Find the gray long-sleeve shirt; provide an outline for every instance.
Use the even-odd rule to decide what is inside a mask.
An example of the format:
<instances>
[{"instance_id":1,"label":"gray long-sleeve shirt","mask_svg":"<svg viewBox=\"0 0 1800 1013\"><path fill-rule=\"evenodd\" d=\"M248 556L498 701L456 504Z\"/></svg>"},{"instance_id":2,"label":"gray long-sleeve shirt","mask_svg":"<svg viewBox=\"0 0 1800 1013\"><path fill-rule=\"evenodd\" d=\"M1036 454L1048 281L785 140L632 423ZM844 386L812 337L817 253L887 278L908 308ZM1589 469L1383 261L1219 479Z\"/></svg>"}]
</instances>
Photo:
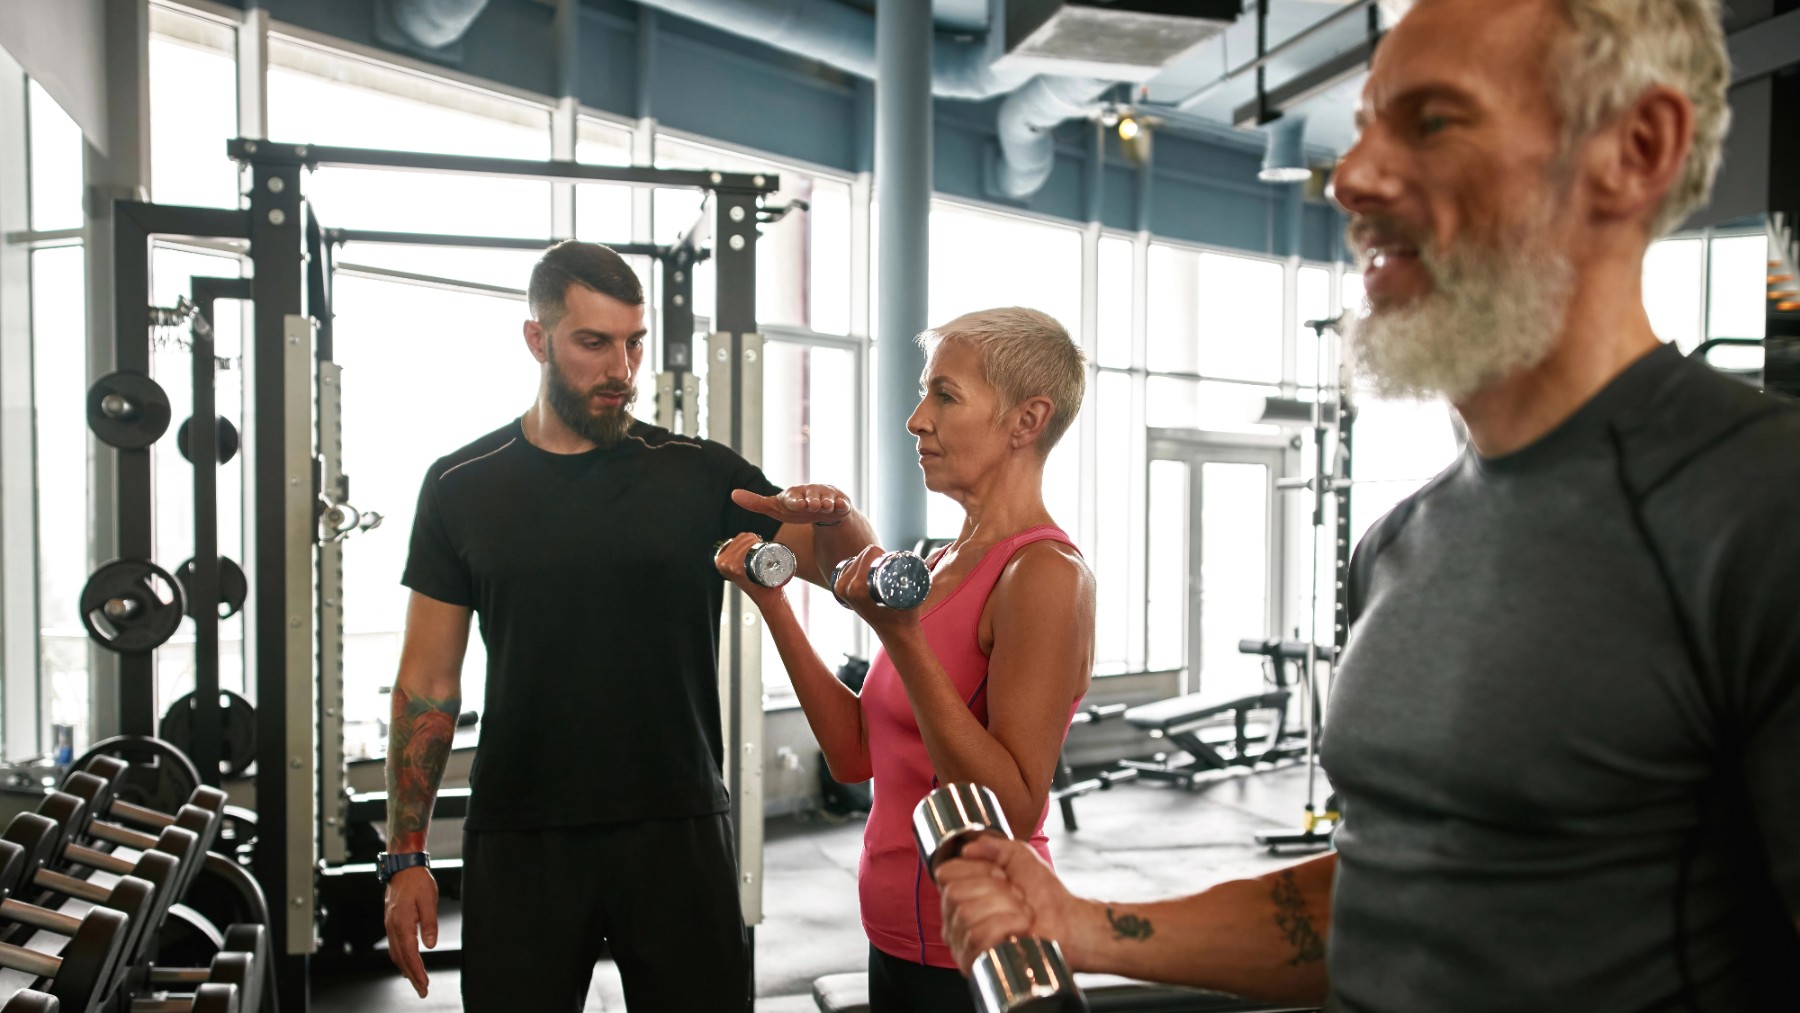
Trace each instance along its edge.
<instances>
[{"instance_id":1,"label":"gray long-sleeve shirt","mask_svg":"<svg viewBox=\"0 0 1800 1013\"><path fill-rule=\"evenodd\" d=\"M1406 520L1373 558L1367 601L1337 677L1323 740L1323 762L1344 803L1329 958L1335 1001L1350 1010L1475 1013L1479 1011L1751 1009L1800 958L1800 542L1800 409L1720 376L1664 347L1640 360L1555 431L1518 453L1485 460L1472 450L1406 505Z\"/></svg>"}]
</instances>

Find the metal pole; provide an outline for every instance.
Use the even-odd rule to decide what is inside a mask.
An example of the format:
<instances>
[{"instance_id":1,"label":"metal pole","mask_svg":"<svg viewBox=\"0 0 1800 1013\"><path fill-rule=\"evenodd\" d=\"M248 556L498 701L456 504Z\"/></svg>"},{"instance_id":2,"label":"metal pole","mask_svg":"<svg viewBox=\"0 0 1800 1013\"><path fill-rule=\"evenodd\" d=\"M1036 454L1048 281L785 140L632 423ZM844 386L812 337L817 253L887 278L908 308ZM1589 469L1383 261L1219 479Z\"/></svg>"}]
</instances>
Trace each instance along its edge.
<instances>
[{"instance_id":1,"label":"metal pole","mask_svg":"<svg viewBox=\"0 0 1800 1013\"><path fill-rule=\"evenodd\" d=\"M91 140L84 145L87 221L86 263L88 376L91 380L114 369L115 338L114 233L114 200L141 198L151 185L148 104L148 5L142 0L106 0L103 13L107 75L107 135L99 147ZM121 554L118 462L111 448L99 447L90 459L90 568ZM120 732L120 657L97 645L90 645L90 736L93 741ZM147 278L137 280L139 309L147 308ZM126 337L146 345L149 336L142 330ZM149 510L147 495L142 508Z\"/></svg>"},{"instance_id":2,"label":"metal pole","mask_svg":"<svg viewBox=\"0 0 1800 1013\"><path fill-rule=\"evenodd\" d=\"M932 20L930 4L888 2L876 6L876 56L875 176L880 205L874 431L875 491L872 518L886 547L909 548L926 534L926 494L917 469L914 444L905 429L905 421L917 403L917 383L925 361L912 338L927 327L929 214L932 183Z\"/></svg>"}]
</instances>

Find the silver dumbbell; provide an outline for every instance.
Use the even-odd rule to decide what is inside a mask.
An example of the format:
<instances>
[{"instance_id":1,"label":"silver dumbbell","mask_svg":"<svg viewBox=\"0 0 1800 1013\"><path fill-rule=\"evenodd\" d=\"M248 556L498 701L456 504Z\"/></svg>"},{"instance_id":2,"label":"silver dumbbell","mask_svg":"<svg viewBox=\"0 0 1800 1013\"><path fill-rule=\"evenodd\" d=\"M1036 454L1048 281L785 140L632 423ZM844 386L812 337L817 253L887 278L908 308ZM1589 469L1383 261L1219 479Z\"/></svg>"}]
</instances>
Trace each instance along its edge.
<instances>
[{"instance_id":1,"label":"silver dumbbell","mask_svg":"<svg viewBox=\"0 0 1800 1013\"><path fill-rule=\"evenodd\" d=\"M982 953L971 968L971 986L977 1007L985 1013L1087 1013L1089 1006L1072 976L1055 941L1026 937L1012 937ZM958 855L969 841L986 832L1011 837L1009 826L993 792L979 785L952 783L935 789L918 804L913 815L913 830L922 856L929 870Z\"/></svg>"},{"instance_id":2,"label":"silver dumbbell","mask_svg":"<svg viewBox=\"0 0 1800 1013\"><path fill-rule=\"evenodd\" d=\"M775 542L758 542L748 550L744 562L746 575L753 583L770 588L781 588L792 578L797 568L797 558L789 547ZM719 542L715 547L715 553L725 546L727 542Z\"/></svg>"},{"instance_id":3,"label":"silver dumbbell","mask_svg":"<svg viewBox=\"0 0 1800 1013\"><path fill-rule=\"evenodd\" d=\"M923 602L930 593L931 577L929 568L921 556L909 551L897 551L881 555L871 566L868 573L869 596L877 604L894 610L907 610L915 608ZM839 562L832 570L830 580L834 588L845 569L853 562L854 558Z\"/></svg>"}]
</instances>

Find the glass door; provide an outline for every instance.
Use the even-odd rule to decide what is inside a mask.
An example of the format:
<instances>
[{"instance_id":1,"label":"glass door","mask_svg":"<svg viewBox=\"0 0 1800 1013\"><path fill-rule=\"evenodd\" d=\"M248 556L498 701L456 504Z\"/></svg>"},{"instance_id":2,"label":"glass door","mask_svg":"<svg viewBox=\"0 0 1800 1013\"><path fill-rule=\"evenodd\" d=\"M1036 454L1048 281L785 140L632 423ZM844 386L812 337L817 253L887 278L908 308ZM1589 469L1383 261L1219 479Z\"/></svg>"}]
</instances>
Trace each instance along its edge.
<instances>
[{"instance_id":1,"label":"glass door","mask_svg":"<svg viewBox=\"0 0 1800 1013\"><path fill-rule=\"evenodd\" d=\"M1152 429L1149 441L1146 643L1150 670L1181 669L1180 691L1225 700L1260 692L1265 679L1261 658L1238 653L1239 640L1278 637L1284 577L1285 507L1275 482L1297 467L1297 452L1280 436L1231 436L1182 430Z\"/></svg>"}]
</instances>

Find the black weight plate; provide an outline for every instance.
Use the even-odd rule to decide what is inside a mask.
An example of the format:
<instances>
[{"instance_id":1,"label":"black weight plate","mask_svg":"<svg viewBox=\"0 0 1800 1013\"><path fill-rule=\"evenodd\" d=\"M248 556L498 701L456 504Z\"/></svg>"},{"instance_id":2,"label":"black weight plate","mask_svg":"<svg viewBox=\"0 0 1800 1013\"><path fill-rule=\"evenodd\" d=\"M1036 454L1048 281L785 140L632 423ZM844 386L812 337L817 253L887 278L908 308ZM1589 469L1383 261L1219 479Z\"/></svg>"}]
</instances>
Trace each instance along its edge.
<instances>
[{"instance_id":1,"label":"black weight plate","mask_svg":"<svg viewBox=\"0 0 1800 1013\"><path fill-rule=\"evenodd\" d=\"M215 427L216 460L221 466L234 458L240 446L239 434L234 424L224 417L217 417ZM191 463L196 459L189 436L193 420L192 416L179 425L177 432L177 446L183 458Z\"/></svg>"},{"instance_id":2,"label":"black weight plate","mask_svg":"<svg viewBox=\"0 0 1800 1013\"><path fill-rule=\"evenodd\" d=\"M171 421L171 410L167 394L151 377L139 372L126 370L110 373L97 380L90 389L87 400L87 417L91 429L101 441L122 449L139 449L151 445L165 433ZM123 398L127 405L127 414L117 417L107 414L105 406L109 397Z\"/></svg>"},{"instance_id":3,"label":"black weight plate","mask_svg":"<svg viewBox=\"0 0 1800 1013\"><path fill-rule=\"evenodd\" d=\"M255 758L256 738L256 716L254 708L246 698L230 690L219 690L219 711L221 715L221 740L220 771L224 776L235 776L245 773ZM161 737L186 753L191 752L196 704L193 692L176 700L164 715L159 727Z\"/></svg>"},{"instance_id":4,"label":"black weight plate","mask_svg":"<svg viewBox=\"0 0 1800 1013\"><path fill-rule=\"evenodd\" d=\"M219 561L218 582L219 598L218 607L220 620L229 619L241 610L248 594L247 577L237 563L228 557L220 556ZM175 573L176 578L182 584L185 595L192 585L196 563L194 559L189 559L181 564ZM200 605L188 594L187 614L194 615Z\"/></svg>"},{"instance_id":5,"label":"black weight plate","mask_svg":"<svg viewBox=\"0 0 1800 1013\"><path fill-rule=\"evenodd\" d=\"M0 839L0 897L10 898L20 893L30 872L25 851L21 846L11 841Z\"/></svg>"},{"instance_id":6,"label":"black weight plate","mask_svg":"<svg viewBox=\"0 0 1800 1013\"><path fill-rule=\"evenodd\" d=\"M126 915L128 920L127 947L128 958L135 964L139 959L139 951L145 947L147 939L155 934L143 932L153 919L157 901L155 888L145 880L135 876L124 876L113 885L110 896L103 906Z\"/></svg>"},{"instance_id":7,"label":"black weight plate","mask_svg":"<svg viewBox=\"0 0 1800 1013\"><path fill-rule=\"evenodd\" d=\"M117 793L118 800L171 814L190 801L201 780L190 759L179 749L163 740L147 736L116 736L95 744L71 765L76 769L85 769L92 758L106 756L124 760L132 765Z\"/></svg>"},{"instance_id":8,"label":"black weight plate","mask_svg":"<svg viewBox=\"0 0 1800 1013\"><path fill-rule=\"evenodd\" d=\"M84 587L80 598L81 620L91 638L115 652L127 654L148 653L167 641L178 629L186 611L183 589L173 576L155 564L142 559L122 558L105 563L93 573ZM110 612L115 603L127 603L123 612Z\"/></svg>"},{"instance_id":9,"label":"black weight plate","mask_svg":"<svg viewBox=\"0 0 1800 1013\"><path fill-rule=\"evenodd\" d=\"M121 957L126 935L126 919L122 914L103 908L93 908L83 919L80 928L60 954L62 964L51 986L51 991L67 1009L83 1013L99 1010L109 998L106 992Z\"/></svg>"},{"instance_id":10,"label":"black weight plate","mask_svg":"<svg viewBox=\"0 0 1800 1013\"><path fill-rule=\"evenodd\" d=\"M239 1013L238 990L234 985L208 982L197 987L190 1013Z\"/></svg>"}]
</instances>

